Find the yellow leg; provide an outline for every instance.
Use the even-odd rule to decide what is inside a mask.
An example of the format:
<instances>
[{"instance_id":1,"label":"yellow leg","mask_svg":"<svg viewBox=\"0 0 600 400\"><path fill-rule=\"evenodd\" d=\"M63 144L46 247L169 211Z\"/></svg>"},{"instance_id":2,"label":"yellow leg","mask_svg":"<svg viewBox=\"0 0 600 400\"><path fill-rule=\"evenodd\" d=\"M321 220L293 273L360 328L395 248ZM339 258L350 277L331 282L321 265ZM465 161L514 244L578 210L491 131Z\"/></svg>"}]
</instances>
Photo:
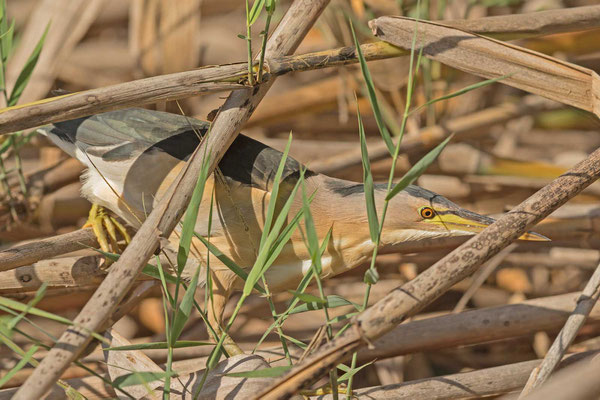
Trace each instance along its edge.
<instances>
[{"instance_id":1,"label":"yellow leg","mask_svg":"<svg viewBox=\"0 0 600 400\"><path fill-rule=\"evenodd\" d=\"M230 271L212 271L212 296L209 296L207 307L207 312L208 322L220 338L223 332L222 323L224 310L231 293L231 280L236 278L231 276ZM223 343L223 347L230 356L244 353L243 351L227 333Z\"/></svg>"},{"instance_id":2,"label":"yellow leg","mask_svg":"<svg viewBox=\"0 0 600 400\"><path fill-rule=\"evenodd\" d=\"M97 204L93 204L90 210L87 222L83 227L91 227L97 239L102 251L109 253L113 253L117 254L121 252L118 243L118 233L125 241L128 245L130 241L130 237L124 226L106 212L102 207ZM108 259L106 266L110 265L110 261Z\"/></svg>"},{"instance_id":3,"label":"yellow leg","mask_svg":"<svg viewBox=\"0 0 600 400\"><path fill-rule=\"evenodd\" d=\"M333 393L333 390L330 384L321 387L314 390L301 390L300 393L303 396L311 397L314 396L322 396ZM339 383L337 392L340 394L347 394L346 385L344 384L340 384Z\"/></svg>"}]
</instances>

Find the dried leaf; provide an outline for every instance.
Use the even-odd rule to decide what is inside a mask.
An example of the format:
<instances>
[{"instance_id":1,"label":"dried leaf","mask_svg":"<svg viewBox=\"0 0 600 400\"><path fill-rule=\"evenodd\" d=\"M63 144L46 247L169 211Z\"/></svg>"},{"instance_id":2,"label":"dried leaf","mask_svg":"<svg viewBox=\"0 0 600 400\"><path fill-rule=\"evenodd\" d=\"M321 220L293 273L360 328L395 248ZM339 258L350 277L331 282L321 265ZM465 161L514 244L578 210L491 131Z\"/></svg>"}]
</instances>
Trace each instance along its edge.
<instances>
[{"instance_id":1,"label":"dried leaf","mask_svg":"<svg viewBox=\"0 0 600 400\"><path fill-rule=\"evenodd\" d=\"M500 82L508 85L600 115L600 77L593 71L562 60L521 47L429 21L419 21L417 49L422 49L424 56L469 73L487 78L495 78L511 74ZM385 16L372 20L369 24L374 34L379 38L403 49L410 49L415 26L414 19L402 17Z\"/></svg>"}]
</instances>

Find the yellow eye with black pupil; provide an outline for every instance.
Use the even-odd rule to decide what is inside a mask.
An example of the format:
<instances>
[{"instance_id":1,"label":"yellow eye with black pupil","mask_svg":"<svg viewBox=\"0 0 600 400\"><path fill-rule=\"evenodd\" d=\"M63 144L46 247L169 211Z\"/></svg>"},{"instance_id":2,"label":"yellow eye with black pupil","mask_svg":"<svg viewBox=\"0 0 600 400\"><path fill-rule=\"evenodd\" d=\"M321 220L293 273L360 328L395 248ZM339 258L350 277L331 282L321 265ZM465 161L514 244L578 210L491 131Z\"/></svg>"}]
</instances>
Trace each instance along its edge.
<instances>
[{"instance_id":1,"label":"yellow eye with black pupil","mask_svg":"<svg viewBox=\"0 0 600 400\"><path fill-rule=\"evenodd\" d=\"M429 207L425 207L420 210L420 215L425 219L430 219L434 217L435 213L433 209Z\"/></svg>"}]
</instances>

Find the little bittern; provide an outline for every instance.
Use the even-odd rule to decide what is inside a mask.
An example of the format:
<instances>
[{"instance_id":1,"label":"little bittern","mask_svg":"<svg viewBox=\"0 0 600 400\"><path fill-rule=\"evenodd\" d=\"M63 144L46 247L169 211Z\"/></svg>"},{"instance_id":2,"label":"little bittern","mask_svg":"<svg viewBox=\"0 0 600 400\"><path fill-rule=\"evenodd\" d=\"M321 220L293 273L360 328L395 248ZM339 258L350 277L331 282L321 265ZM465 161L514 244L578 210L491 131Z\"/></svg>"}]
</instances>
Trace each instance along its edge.
<instances>
[{"instance_id":1,"label":"little bittern","mask_svg":"<svg viewBox=\"0 0 600 400\"><path fill-rule=\"evenodd\" d=\"M142 109L126 109L54 124L40 129L57 145L89 167L83 178L82 194L93 203L110 209L134 228L138 227L178 174L208 129L209 123L178 115ZM209 236L209 215L213 215L210 240L217 248L243 268L250 268L255 261L276 171L281 161L282 153L244 135L239 135L223 157L213 175L207 181L195 229L200 236ZM307 170L304 175L307 193L315 194L310 206L320 243L331 228L331 236L322 258L322 278L328 278L348 270L367 260L375 247L370 238L363 184L337 179ZM390 201L381 237L381 245L395 244L407 241L423 241L438 237L464 235L479 232L492 223L492 219L462 208L442 196L416 186L409 186ZM305 245L303 231L299 227L264 277L272 293L294 288L311 267L311 257ZM211 269L213 284L213 304L208 307L210 323L218 330L226 302L232 291L244 286L239 277L215 258L211 257ZM291 157L286 161L278 198L286 200L300 176L301 165ZM386 193L385 186L375 186L376 207L382 208ZM293 216L303 206L301 196L297 195L289 215ZM197 262L204 262L206 252L191 251ZM537 234L527 233L521 239L546 240ZM199 241L194 243L196 250L203 247ZM176 231L170 240L177 243ZM210 208L212 195L214 202L212 214Z\"/></svg>"}]
</instances>

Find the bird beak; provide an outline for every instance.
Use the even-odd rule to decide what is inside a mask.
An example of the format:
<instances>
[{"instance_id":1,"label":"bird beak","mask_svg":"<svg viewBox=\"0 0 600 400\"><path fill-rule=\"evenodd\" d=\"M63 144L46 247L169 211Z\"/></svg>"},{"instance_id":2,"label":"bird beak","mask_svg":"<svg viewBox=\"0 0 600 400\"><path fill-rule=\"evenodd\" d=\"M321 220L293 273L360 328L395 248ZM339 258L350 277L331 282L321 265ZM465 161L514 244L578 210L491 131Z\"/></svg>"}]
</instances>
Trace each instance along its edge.
<instances>
[{"instance_id":1,"label":"bird beak","mask_svg":"<svg viewBox=\"0 0 600 400\"><path fill-rule=\"evenodd\" d=\"M439 223L445 225L448 229L475 233L479 233L494 222L494 219L463 209L458 211L450 210L444 212L438 213ZM520 240L535 241L550 241L550 239L537 233L529 231L519 237Z\"/></svg>"}]
</instances>

